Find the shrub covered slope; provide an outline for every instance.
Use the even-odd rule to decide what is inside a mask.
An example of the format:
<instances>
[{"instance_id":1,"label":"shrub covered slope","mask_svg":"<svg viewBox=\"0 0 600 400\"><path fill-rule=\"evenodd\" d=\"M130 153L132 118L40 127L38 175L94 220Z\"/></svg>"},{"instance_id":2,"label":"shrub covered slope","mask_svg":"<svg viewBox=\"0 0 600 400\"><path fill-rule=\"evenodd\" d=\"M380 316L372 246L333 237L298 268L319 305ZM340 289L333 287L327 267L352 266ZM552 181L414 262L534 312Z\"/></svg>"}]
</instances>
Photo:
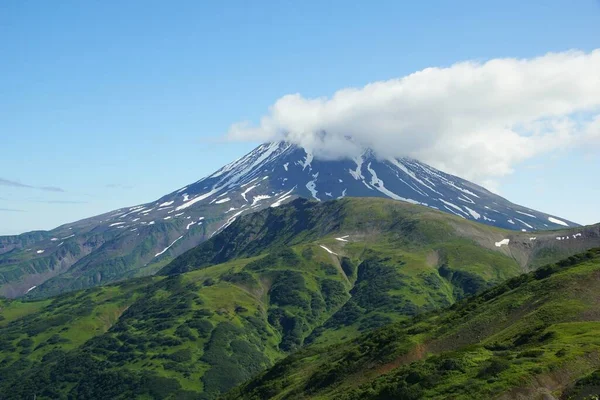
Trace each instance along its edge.
<instances>
[{"instance_id":1,"label":"shrub covered slope","mask_svg":"<svg viewBox=\"0 0 600 400\"><path fill-rule=\"evenodd\" d=\"M233 389L232 397L369 396L386 396L384 389L401 378L385 373L405 369L408 361L421 360L423 371L429 371L431 362L424 354L445 354L474 344L480 346L460 356L461 368L470 374L490 363L491 375L484 380L488 393L500 393L511 385L497 378L496 368L506 375L513 356L526 366L529 359L544 360L549 353L515 343L513 336L500 336L487 343L486 339L499 324L526 316L527 307L553 300L554 308L524 324L535 338L544 336L555 319L591 305L588 297L577 301L567 296L551 298L547 289L532 290L536 282L561 282L556 278L568 270L537 279L538 275L509 280L547 260L555 260L598 244L598 226L539 234L531 241L531 235L482 225L422 207L381 199L348 199L321 203L298 200L288 205L245 216L215 237L177 258L154 277L139 278L42 300L0 300L0 392L3 398L174 398L215 399ZM493 287L507 280L530 289L521 289L523 298L511 297L506 306L517 310L503 322L500 312L479 297L463 305L464 298L479 293L503 299ZM432 386L410 386L416 396L437 395ZM543 343L577 333L553 329ZM461 384L479 390L480 377L467 376ZM233 388L275 365L271 370L239 391ZM436 311L453 305L454 309L438 315ZM562 354L560 361L569 360L574 353ZM569 241L556 239L557 235L574 237ZM445 386L435 381L441 397ZM510 245L496 245L507 238ZM555 293L567 293L561 285ZM409 381L422 382L413 374ZM596 261L585 259L589 268Z\"/></svg>"},{"instance_id":2,"label":"shrub covered slope","mask_svg":"<svg viewBox=\"0 0 600 400\"><path fill-rule=\"evenodd\" d=\"M327 347L310 346L279 362L269 370L229 394L228 399L289 398L387 399L462 399L485 398L522 399L580 398L599 393L600 343L600 249L595 249L509 280L477 296L455 304L446 310L431 312L400 323L391 324L347 342Z\"/></svg>"}]
</instances>

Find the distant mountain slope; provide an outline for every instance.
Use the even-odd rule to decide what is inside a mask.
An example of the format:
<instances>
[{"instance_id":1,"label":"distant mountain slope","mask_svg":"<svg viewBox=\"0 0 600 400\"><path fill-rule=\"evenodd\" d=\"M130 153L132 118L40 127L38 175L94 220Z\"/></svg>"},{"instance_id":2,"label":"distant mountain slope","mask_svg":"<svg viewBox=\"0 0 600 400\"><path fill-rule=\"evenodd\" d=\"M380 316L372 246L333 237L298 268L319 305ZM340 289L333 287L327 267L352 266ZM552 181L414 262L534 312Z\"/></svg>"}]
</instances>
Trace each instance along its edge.
<instances>
[{"instance_id":1,"label":"distant mountain slope","mask_svg":"<svg viewBox=\"0 0 600 400\"><path fill-rule=\"evenodd\" d=\"M241 217L219 235L181 255L161 270L159 274L180 273L243 256L251 256L283 245L288 246L320 238L336 232L345 238L329 241L335 249L344 249L355 242L375 244L384 237L394 242L394 250L436 249L451 245L456 239L463 239L475 245L509 257L524 271L550 260L577 253L600 244L600 225L570 229L530 233L505 230L476 223L432 209L386 199L364 198L345 198L337 201L317 202L298 199L284 207L271 208Z\"/></svg>"},{"instance_id":2,"label":"distant mountain slope","mask_svg":"<svg viewBox=\"0 0 600 400\"><path fill-rule=\"evenodd\" d=\"M246 155L202 179L152 202L122 209L62 226L49 232L35 232L16 236L0 237L0 294L14 298L36 289L49 279L57 291L89 287L130 277L152 274L178 255L208 239L225 228L242 215L269 207L276 207L297 197L304 197L319 201L347 197L384 197L422 205L485 224L520 231L527 231L576 227L575 223L513 204L475 184L437 170L416 160L402 159L378 159L369 149L354 160L325 161L316 159L303 149L285 142L263 144Z\"/></svg>"},{"instance_id":3,"label":"distant mountain slope","mask_svg":"<svg viewBox=\"0 0 600 400\"><path fill-rule=\"evenodd\" d=\"M390 325L347 342L328 347L308 347L286 358L258 377L227 395L226 399L302 399L317 398L340 399L471 399L475 398L498 399L591 399L600 394L600 305L597 294L600 290L600 248L510 280L477 296L441 312L433 312L402 323Z\"/></svg>"}]
</instances>

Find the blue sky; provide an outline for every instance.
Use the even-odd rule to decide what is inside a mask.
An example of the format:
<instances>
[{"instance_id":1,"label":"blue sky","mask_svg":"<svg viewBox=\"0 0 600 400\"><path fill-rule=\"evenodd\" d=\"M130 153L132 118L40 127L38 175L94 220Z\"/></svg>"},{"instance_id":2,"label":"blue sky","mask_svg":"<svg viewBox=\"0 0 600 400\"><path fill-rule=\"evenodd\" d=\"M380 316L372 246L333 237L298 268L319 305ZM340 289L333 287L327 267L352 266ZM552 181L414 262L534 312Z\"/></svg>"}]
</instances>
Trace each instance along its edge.
<instances>
[{"instance_id":1,"label":"blue sky","mask_svg":"<svg viewBox=\"0 0 600 400\"><path fill-rule=\"evenodd\" d=\"M0 234L11 234L38 229L45 229L124 206L150 201L196 180L252 149L257 142L233 142L223 139L233 123L245 120L257 122L277 99L294 92L308 98L331 96L336 90L401 77L428 67L446 67L465 60L483 61L496 58L529 58L576 48L588 53L600 45L600 3L596 1L457 1L404 2L392 1L357 2L343 1L269 1L257 2L71 1L55 2L6 0L0 6ZM542 154L515 165L515 171L497 180L499 193L514 202L582 223L600 222L600 211L598 207L600 162L597 149L578 148Z\"/></svg>"}]
</instances>

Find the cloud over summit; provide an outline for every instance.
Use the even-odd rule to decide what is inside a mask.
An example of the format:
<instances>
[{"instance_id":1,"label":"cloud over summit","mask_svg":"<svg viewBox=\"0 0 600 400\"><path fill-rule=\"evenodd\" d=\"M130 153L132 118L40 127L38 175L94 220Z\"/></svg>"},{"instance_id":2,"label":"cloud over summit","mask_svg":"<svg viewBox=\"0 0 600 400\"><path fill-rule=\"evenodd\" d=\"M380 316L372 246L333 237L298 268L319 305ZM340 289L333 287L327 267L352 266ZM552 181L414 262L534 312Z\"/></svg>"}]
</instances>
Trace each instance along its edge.
<instances>
[{"instance_id":1,"label":"cloud over summit","mask_svg":"<svg viewBox=\"0 0 600 400\"><path fill-rule=\"evenodd\" d=\"M256 126L246 122L232 125L228 133L229 139L258 141L287 140L313 151L318 158L337 158L356 155L360 148L370 147L381 156L406 156L416 158L448 172L482 183L511 173L515 165L537 155L561 148L600 141L600 48L588 53L577 51L550 53L540 57L528 59L502 58L483 62L469 61L458 63L446 68L428 68L397 79L371 83L361 88L348 88L337 91L333 96L309 99L299 94L286 95L276 101Z\"/></svg>"}]
</instances>

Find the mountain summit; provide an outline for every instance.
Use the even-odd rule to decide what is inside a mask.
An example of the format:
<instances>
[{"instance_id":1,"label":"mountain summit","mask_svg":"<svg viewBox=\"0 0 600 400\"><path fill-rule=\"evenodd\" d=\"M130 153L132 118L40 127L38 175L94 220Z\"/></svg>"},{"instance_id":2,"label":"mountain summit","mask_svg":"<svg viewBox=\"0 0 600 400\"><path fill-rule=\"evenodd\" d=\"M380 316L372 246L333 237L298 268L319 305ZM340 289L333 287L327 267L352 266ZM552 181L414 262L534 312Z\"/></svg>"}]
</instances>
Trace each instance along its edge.
<instances>
[{"instance_id":1,"label":"mountain summit","mask_svg":"<svg viewBox=\"0 0 600 400\"><path fill-rule=\"evenodd\" d=\"M287 142L275 142L264 144L208 176L152 202L118 210L62 226L51 231L41 231L12 236L0 237L0 295L14 297L28 293L32 296L46 296L68 290L88 287L129 277L153 274L174 258L220 232L242 215L270 207L275 207L299 197L321 201L351 197L384 197L428 207L466 219L498 227L521 231L528 231L577 227L575 223L512 203L471 182L442 172L416 160L404 158L379 158L369 149L353 159L337 160L319 160L302 148Z\"/></svg>"},{"instance_id":2,"label":"mountain summit","mask_svg":"<svg viewBox=\"0 0 600 400\"><path fill-rule=\"evenodd\" d=\"M232 202L239 215L245 209L257 208L265 205L276 206L295 196L322 201L347 197L384 197L429 207L454 214L460 217L503 228L522 231L552 229L579 226L572 222L514 204L480 186L455 176L447 174L417 160L406 158L394 158L380 159L370 150L365 150L363 154L353 159L326 161L314 159L312 154L302 148L286 142L273 142L260 146L245 156L227 165L211 175L170 195L164 197L159 201L179 203L178 209L183 209L198 202L212 200L211 203Z\"/></svg>"}]
</instances>

